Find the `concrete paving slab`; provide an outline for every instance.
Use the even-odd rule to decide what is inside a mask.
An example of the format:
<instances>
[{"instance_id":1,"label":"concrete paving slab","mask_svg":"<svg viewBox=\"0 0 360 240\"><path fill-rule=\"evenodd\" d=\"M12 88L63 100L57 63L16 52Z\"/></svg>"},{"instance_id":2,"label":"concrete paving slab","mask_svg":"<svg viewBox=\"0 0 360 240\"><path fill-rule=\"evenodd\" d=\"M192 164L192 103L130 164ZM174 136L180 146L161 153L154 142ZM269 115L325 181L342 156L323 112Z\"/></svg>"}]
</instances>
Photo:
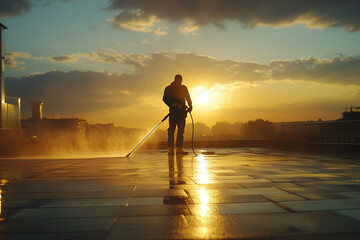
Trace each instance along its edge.
<instances>
[{"instance_id":1,"label":"concrete paving slab","mask_svg":"<svg viewBox=\"0 0 360 240\"><path fill-rule=\"evenodd\" d=\"M219 213L222 214L238 214L259 213L269 213L286 212L286 210L278 206L271 202L262 202L258 203L241 203L221 204L216 204L219 209Z\"/></svg>"},{"instance_id":2,"label":"concrete paving slab","mask_svg":"<svg viewBox=\"0 0 360 240\"><path fill-rule=\"evenodd\" d=\"M114 217L105 217L103 218L86 218L50 219L22 219L6 220L1 222L0 232L1 234L8 233L39 233L62 232L79 232L102 231L109 231L115 219Z\"/></svg>"},{"instance_id":3,"label":"concrete paving slab","mask_svg":"<svg viewBox=\"0 0 360 240\"><path fill-rule=\"evenodd\" d=\"M134 191L132 190L130 191L126 190L124 191L111 191L107 192L103 191L99 192L94 191L88 192L53 192L31 193L8 193L4 196L4 200L10 201L13 200L34 200L39 199L37 200L44 199L42 200L61 199L79 199L84 198L88 199L101 198L126 198L132 195Z\"/></svg>"},{"instance_id":4,"label":"concrete paving slab","mask_svg":"<svg viewBox=\"0 0 360 240\"><path fill-rule=\"evenodd\" d=\"M265 179L224 179L226 180L222 179L218 179L219 183L236 183L241 185L243 183L266 183L270 182L269 180Z\"/></svg>"},{"instance_id":5,"label":"concrete paving slab","mask_svg":"<svg viewBox=\"0 0 360 240\"><path fill-rule=\"evenodd\" d=\"M34 234L30 233L22 234L3 234L1 235L3 240L50 240L48 239L55 240L65 240L63 239L70 240L105 240L108 234L109 233L105 231L103 232L83 232L77 233L79 232L63 233L38 233Z\"/></svg>"},{"instance_id":6,"label":"concrete paving slab","mask_svg":"<svg viewBox=\"0 0 360 240\"><path fill-rule=\"evenodd\" d=\"M336 186L338 185L332 186L326 185L324 186L319 186L301 187L279 187L279 189L289 192L294 193L320 193L318 192L326 193L343 192L352 191L355 189L351 187Z\"/></svg>"},{"instance_id":7,"label":"concrete paving slab","mask_svg":"<svg viewBox=\"0 0 360 240\"><path fill-rule=\"evenodd\" d=\"M360 221L360 207L359 209L343 210L337 210L336 212L341 214L355 219Z\"/></svg>"},{"instance_id":8,"label":"concrete paving slab","mask_svg":"<svg viewBox=\"0 0 360 240\"><path fill-rule=\"evenodd\" d=\"M10 212L6 219L18 219L49 218L92 218L96 217L137 216L151 216L174 215L182 215L180 214L188 215L189 211L186 206L182 205L164 205L160 206L156 206L114 207L83 207L61 208L32 208L18 209Z\"/></svg>"},{"instance_id":9,"label":"concrete paving slab","mask_svg":"<svg viewBox=\"0 0 360 240\"><path fill-rule=\"evenodd\" d=\"M287 193L282 193L278 194L264 194L264 197L268 199L269 199L274 202L289 201L299 201L306 200L306 199L298 195Z\"/></svg>"},{"instance_id":10,"label":"concrete paving slab","mask_svg":"<svg viewBox=\"0 0 360 240\"><path fill-rule=\"evenodd\" d=\"M336 194L346 197L351 198L353 198L360 199L360 191L356 191L358 192L340 192Z\"/></svg>"},{"instance_id":11,"label":"concrete paving slab","mask_svg":"<svg viewBox=\"0 0 360 240\"><path fill-rule=\"evenodd\" d=\"M246 148L242 149L216 149L217 154L210 156L168 156L166 152L148 151L137 151L129 158L43 159L0 159L0 234L3 239L234 239L299 240L358 239L360 228L359 210L360 202L360 176L357 172L360 168L360 163L357 157L329 156L321 154L298 153L257 148Z\"/></svg>"},{"instance_id":12,"label":"concrete paving slab","mask_svg":"<svg viewBox=\"0 0 360 240\"><path fill-rule=\"evenodd\" d=\"M312 192L310 193L298 193L298 195L306 199L311 200L317 200L334 199L344 199L349 198L349 197L336 193L330 193L324 192L326 193L320 192Z\"/></svg>"},{"instance_id":13,"label":"concrete paving slab","mask_svg":"<svg viewBox=\"0 0 360 240\"><path fill-rule=\"evenodd\" d=\"M183 189L156 189L150 190L152 189L146 190L140 190L136 189L132 195L134 197L158 197L177 196L182 196L186 197L187 196Z\"/></svg>"},{"instance_id":14,"label":"concrete paving slab","mask_svg":"<svg viewBox=\"0 0 360 240\"><path fill-rule=\"evenodd\" d=\"M42 204L40 207L43 208L54 208L75 207L90 207L111 206L125 206L128 200L128 198L102 198L100 199L76 199L56 200L51 200L47 203Z\"/></svg>"},{"instance_id":15,"label":"concrete paving slab","mask_svg":"<svg viewBox=\"0 0 360 240\"><path fill-rule=\"evenodd\" d=\"M235 189L225 189L221 190L221 192L227 195L256 195L273 194L278 194L287 193L277 188L271 187L267 187L269 188L253 188Z\"/></svg>"},{"instance_id":16,"label":"concrete paving slab","mask_svg":"<svg viewBox=\"0 0 360 240\"><path fill-rule=\"evenodd\" d=\"M260 195L237 195L235 196L219 195L216 196L210 195L203 194L205 195L201 195L195 196L197 195L190 195L192 196L187 199L188 204L198 204L207 203L211 204L224 203L246 203L265 202L269 201L268 199Z\"/></svg>"},{"instance_id":17,"label":"concrete paving slab","mask_svg":"<svg viewBox=\"0 0 360 240\"><path fill-rule=\"evenodd\" d=\"M163 205L164 203L164 198L162 197L131 197L128 202L128 206L136 206L153 205Z\"/></svg>"},{"instance_id":18,"label":"concrete paving slab","mask_svg":"<svg viewBox=\"0 0 360 240\"><path fill-rule=\"evenodd\" d=\"M235 188L240 189L238 188L243 188L243 187L236 183L220 183L216 184L203 184L195 185L199 187L193 189L202 189L200 188L209 189L228 189Z\"/></svg>"},{"instance_id":19,"label":"concrete paving slab","mask_svg":"<svg viewBox=\"0 0 360 240\"><path fill-rule=\"evenodd\" d=\"M339 199L335 200L318 200L298 201L286 202L282 202L280 203L292 209L293 209L297 211L309 211L330 210L336 210L355 209L359 209L360 207L360 199Z\"/></svg>"},{"instance_id":20,"label":"concrete paving slab","mask_svg":"<svg viewBox=\"0 0 360 240\"><path fill-rule=\"evenodd\" d=\"M243 183L245 182L240 183L240 185L246 188L257 188L274 187L297 187L298 185L296 184L287 182L283 183L278 183L272 182L268 181L270 182L253 182Z\"/></svg>"}]
</instances>

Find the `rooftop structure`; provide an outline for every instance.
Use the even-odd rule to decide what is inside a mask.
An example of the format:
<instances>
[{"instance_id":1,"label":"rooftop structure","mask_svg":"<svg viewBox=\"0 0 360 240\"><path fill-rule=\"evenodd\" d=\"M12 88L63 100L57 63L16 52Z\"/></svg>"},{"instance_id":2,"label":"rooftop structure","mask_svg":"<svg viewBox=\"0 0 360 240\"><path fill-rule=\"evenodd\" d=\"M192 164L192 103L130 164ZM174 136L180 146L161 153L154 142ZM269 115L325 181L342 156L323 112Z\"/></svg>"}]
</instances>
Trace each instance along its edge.
<instances>
[{"instance_id":1,"label":"rooftop structure","mask_svg":"<svg viewBox=\"0 0 360 240\"><path fill-rule=\"evenodd\" d=\"M2 36L2 31L9 28L0 23L0 79L0 101L1 99L0 106L0 129L21 129L21 107L20 98L10 97L6 96L5 88L4 75L4 68L5 70L4 63L3 51Z\"/></svg>"},{"instance_id":2,"label":"rooftop structure","mask_svg":"<svg viewBox=\"0 0 360 240\"><path fill-rule=\"evenodd\" d=\"M342 120L360 120L360 110L359 112L360 107L350 107L350 109L348 110L346 109L342 114L343 117Z\"/></svg>"}]
</instances>

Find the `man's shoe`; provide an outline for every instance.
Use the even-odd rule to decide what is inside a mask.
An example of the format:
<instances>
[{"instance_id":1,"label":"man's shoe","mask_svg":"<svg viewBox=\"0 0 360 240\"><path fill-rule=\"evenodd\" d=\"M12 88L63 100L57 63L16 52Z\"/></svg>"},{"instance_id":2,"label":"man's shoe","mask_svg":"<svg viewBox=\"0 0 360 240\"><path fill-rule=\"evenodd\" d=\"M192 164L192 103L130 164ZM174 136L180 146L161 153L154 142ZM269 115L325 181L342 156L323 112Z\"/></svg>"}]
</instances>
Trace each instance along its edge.
<instances>
[{"instance_id":1,"label":"man's shoe","mask_svg":"<svg viewBox=\"0 0 360 240\"><path fill-rule=\"evenodd\" d=\"M175 154L174 149L173 147L169 147L168 150L168 155L174 155Z\"/></svg>"},{"instance_id":2,"label":"man's shoe","mask_svg":"<svg viewBox=\"0 0 360 240\"><path fill-rule=\"evenodd\" d=\"M177 147L176 150L176 154L187 155L188 155L188 152L183 150L183 148L179 147Z\"/></svg>"}]
</instances>

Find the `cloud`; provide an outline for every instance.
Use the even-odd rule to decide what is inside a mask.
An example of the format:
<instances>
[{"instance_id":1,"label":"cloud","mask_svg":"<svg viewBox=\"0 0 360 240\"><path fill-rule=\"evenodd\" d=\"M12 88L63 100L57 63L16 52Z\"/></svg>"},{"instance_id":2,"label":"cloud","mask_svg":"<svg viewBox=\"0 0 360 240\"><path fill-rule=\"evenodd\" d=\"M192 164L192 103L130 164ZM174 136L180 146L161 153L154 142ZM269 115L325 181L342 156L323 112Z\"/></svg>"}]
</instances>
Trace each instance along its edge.
<instances>
[{"instance_id":1,"label":"cloud","mask_svg":"<svg viewBox=\"0 0 360 240\"><path fill-rule=\"evenodd\" d=\"M79 53L67 55L56 55L48 57L40 56L41 57L32 56L28 53L22 52L6 52L6 58L5 62L6 66L11 68L15 68L19 71L18 65L25 65L25 62L21 62L16 59L20 58L29 58L40 61L42 60L46 60L50 62L57 63L73 63L78 61L82 58L90 60L90 61L108 63L122 63L136 67L140 67L146 59L151 58L145 55L132 53L128 54L121 54L115 51L106 51L100 52Z\"/></svg>"},{"instance_id":2,"label":"cloud","mask_svg":"<svg viewBox=\"0 0 360 240\"><path fill-rule=\"evenodd\" d=\"M53 56L47 59L51 62L57 62L70 63L77 62L79 58L75 55L65 55L61 56Z\"/></svg>"},{"instance_id":3,"label":"cloud","mask_svg":"<svg viewBox=\"0 0 360 240\"><path fill-rule=\"evenodd\" d=\"M166 35L167 26L161 22L161 20L154 15L146 13L142 11L125 10L119 14L112 18L107 20L107 22L111 23L115 26L121 29L142 32L152 32L158 35Z\"/></svg>"},{"instance_id":4,"label":"cloud","mask_svg":"<svg viewBox=\"0 0 360 240\"><path fill-rule=\"evenodd\" d=\"M53 0L0 0L0 18L2 18L18 16L22 15L30 11L33 6L37 3L41 3L45 5L50 5L52 1ZM57 0L60 1L67 2L73 0Z\"/></svg>"},{"instance_id":5,"label":"cloud","mask_svg":"<svg viewBox=\"0 0 360 240\"><path fill-rule=\"evenodd\" d=\"M226 21L236 21L248 28L265 25L277 27L293 25L299 23L305 23L309 28L344 27L351 31L360 31L360 2L356 0L295 0L291 1L275 0L184 0L155 0L151 1L135 0L110 0L110 4L108 8L112 10L116 9L122 12L113 18L113 24L123 29L128 22L131 27L133 22L143 23L145 27L165 20L175 22L183 22L190 21L194 29L199 26L210 24L223 28ZM191 27L180 27L179 31L185 33L191 29ZM139 17L135 15L141 13ZM129 27L128 30L134 30Z\"/></svg>"},{"instance_id":6,"label":"cloud","mask_svg":"<svg viewBox=\"0 0 360 240\"><path fill-rule=\"evenodd\" d=\"M312 57L304 58L293 60L274 60L269 64L229 60L216 59L209 56L201 55L197 55L193 53L182 53L176 54L168 52L160 52L147 55L132 53L122 54L113 50L73 54L67 55L57 55L49 57L35 57L23 52L8 52L6 55L6 66L11 68L20 69L25 63L16 59L26 59L45 60L56 63L73 63L83 59L87 59L91 61L105 63L116 63L125 64L134 67L136 75L161 79L165 76L171 76L175 73L181 73L197 84L201 84L209 86L218 83L245 82L274 81L282 81L286 80L297 81L302 81L348 85L360 85L360 56L353 56L351 57L341 56L331 59L323 59Z\"/></svg>"},{"instance_id":7,"label":"cloud","mask_svg":"<svg viewBox=\"0 0 360 240\"><path fill-rule=\"evenodd\" d=\"M21 59L31 58L31 55L27 53L23 52L7 52L5 56L5 65L10 68L13 68L18 70L22 70L27 69L22 65L26 64L22 61L16 60L20 58Z\"/></svg>"},{"instance_id":8,"label":"cloud","mask_svg":"<svg viewBox=\"0 0 360 240\"><path fill-rule=\"evenodd\" d=\"M113 63L122 63L133 66L136 68L140 68L145 61L145 60L149 58L149 56L144 56L146 55L132 53L128 54L121 54L114 51L109 51L105 52L97 52L83 53L77 54L82 57L87 58L92 61L98 62Z\"/></svg>"},{"instance_id":9,"label":"cloud","mask_svg":"<svg viewBox=\"0 0 360 240\"><path fill-rule=\"evenodd\" d=\"M106 51L102 52L98 52L80 53L68 55L59 55L48 57L41 57L37 59L48 59L48 61L53 62L61 62L68 63L77 62L79 59L84 58L95 62L112 63L122 63L134 66L136 67L140 65L149 57L141 54L129 53L131 54L122 54L115 51Z\"/></svg>"},{"instance_id":10,"label":"cloud","mask_svg":"<svg viewBox=\"0 0 360 240\"><path fill-rule=\"evenodd\" d=\"M360 56L354 57L339 57L332 59L321 59L310 57L292 61L286 60L280 60L272 61L269 67L270 71L269 73L271 78L275 80L284 80L288 79L293 80L311 81L325 83L351 84L360 85Z\"/></svg>"},{"instance_id":11,"label":"cloud","mask_svg":"<svg viewBox=\"0 0 360 240\"><path fill-rule=\"evenodd\" d=\"M181 26L178 28L178 32L186 35L190 34L194 34L195 36L197 29L198 31L199 27L197 24L190 20L186 20L186 25Z\"/></svg>"},{"instance_id":12,"label":"cloud","mask_svg":"<svg viewBox=\"0 0 360 240\"><path fill-rule=\"evenodd\" d=\"M360 92L360 79L358 79L360 66L360 57L340 57L332 59L309 58L294 60L278 60L265 64L217 59L207 56L198 55L191 53L183 53L177 54L165 52L155 53L149 56L133 54L120 54L104 52L95 52L91 54L82 53L83 57L91 57L93 61L101 61L115 63L124 63L136 67L131 73L113 74L107 72L85 71L73 71L67 72L53 71L45 73L30 74L19 78L6 77L6 84L7 95L21 97L25 116L29 116L31 111L30 104L31 100L44 100L46 104L46 113L51 116L81 116L86 118L92 116L93 121L111 122L117 119L127 119L129 125L153 123L156 119L157 114L161 115L167 109L161 100L164 87L173 81L174 76L179 73L183 75L183 82L193 94L193 100L202 99L201 94L206 93L211 106L206 109L216 109L216 116L208 116L204 121L222 116L232 121L247 120L254 118L267 116L275 119L275 115L270 113L277 109L278 116L286 118L286 112L281 113L280 108L291 108L285 104L303 101L318 103L311 98L319 98L340 99L337 104L331 105L338 107L355 101L349 99L349 91ZM307 112L306 117L310 118L313 113ZM239 106L249 106L250 110ZM230 117L231 113L239 118ZM294 119L300 115L293 115ZM303 109L310 105L305 104ZM285 86L286 92L281 86ZM264 108L258 107L264 104Z\"/></svg>"},{"instance_id":13,"label":"cloud","mask_svg":"<svg viewBox=\"0 0 360 240\"><path fill-rule=\"evenodd\" d=\"M27 0L10 0L12 1L6 0L0 0L0 18L4 18L6 17L22 15L30 10L31 6L31 1Z\"/></svg>"},{"instance_id":14,"label":"cloud","mask_svg":"<svg viewBox=\"0 0 360 240\"><path fill-rule=\"evenodd\" d=\"M90 113L95 110L104 109L108 109L114 107L128 106L137 102L131 100L131 91L124 80L125 75L119 75L102 72L87 71L89 72L74 71L66 72L52 71L45 73L39 73L34 75L30 75L19 78L14 78L8 77L6 80L7 93L12 96L18 96L22 98L22 101L25 105L25 113L29 114L30 110L29 105L32 100L44 100L46 103L47 113L54 114L61 114L66 116L80 114Z\"/></svg>"}]
</instances>

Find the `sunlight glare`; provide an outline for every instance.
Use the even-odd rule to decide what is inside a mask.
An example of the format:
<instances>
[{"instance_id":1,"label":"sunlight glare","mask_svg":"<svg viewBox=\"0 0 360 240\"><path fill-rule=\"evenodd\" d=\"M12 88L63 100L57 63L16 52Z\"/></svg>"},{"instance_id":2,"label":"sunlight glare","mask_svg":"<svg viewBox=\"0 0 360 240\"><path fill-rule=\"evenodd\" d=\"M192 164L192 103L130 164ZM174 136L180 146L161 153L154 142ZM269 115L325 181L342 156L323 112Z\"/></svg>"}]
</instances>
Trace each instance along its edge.
<instances>
[{"instance_id":1,"label":"sunlight glare","mask_svg":"<svg viewBox=\"0 0 360 240\"><path fill-rule=\"evenodd\" d=\"M212 105L211 100L213 93L205 87L200 86L195 88L194 88L191 94L193 99L194 105L196 106L209 107Z\"/></svg>"},{"instance_id":2,"label":"sunlight glare","mask_svg":"<svg viewBox=\"0 0 360 240\"><path fill-rule=\"evenodd\" d=\"M197 98L198 102L202 105L206 104L208 101L208 94L207 92L203 92L199 94Z\"/></svg>"}]
</instances>

